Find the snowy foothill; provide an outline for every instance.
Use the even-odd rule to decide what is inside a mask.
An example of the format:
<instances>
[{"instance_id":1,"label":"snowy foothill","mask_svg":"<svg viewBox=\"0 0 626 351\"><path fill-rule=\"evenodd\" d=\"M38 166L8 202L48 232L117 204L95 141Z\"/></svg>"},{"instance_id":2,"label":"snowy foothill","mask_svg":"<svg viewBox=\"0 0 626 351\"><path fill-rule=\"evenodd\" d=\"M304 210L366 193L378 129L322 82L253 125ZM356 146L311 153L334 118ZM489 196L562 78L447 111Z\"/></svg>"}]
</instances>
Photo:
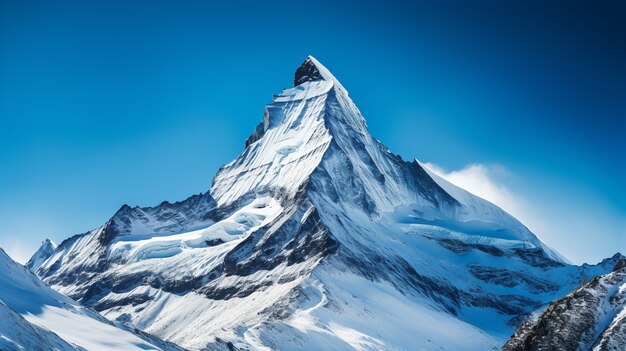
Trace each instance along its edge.
<instances>
[{"instance_id":1,"label":"snowy foothill","mask_svg":"<svg viewBox=\"0 0 626 351\"><path fill-rule=\"evenodd\" d=\"M48 287L25 267L15 262L0 249L0 320L0 350L80 350L99 351L122 350L163 350L163 348L156 346L132 333L117 327L103 317ZM171 350L177 349L172 346Z\"/></svg>"}]
</instances>

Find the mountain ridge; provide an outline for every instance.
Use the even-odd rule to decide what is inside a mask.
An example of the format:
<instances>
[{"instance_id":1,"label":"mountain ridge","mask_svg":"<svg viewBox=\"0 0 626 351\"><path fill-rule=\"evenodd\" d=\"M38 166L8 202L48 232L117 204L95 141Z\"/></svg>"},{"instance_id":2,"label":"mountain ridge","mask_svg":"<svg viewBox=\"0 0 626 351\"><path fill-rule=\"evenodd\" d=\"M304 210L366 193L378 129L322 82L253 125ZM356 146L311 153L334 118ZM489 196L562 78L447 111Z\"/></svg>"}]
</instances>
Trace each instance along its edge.
<instances>
[{"instance_id":1,"label":"mountain ridge","mask_svg":"<svg viewBox=\"0 0 626 351\"><path fill-rule=\"evenodd\" d=\"M554 301L536 319L532 319L520 327L503 348L504 351L529 350L553 350L557 344L564 349L578 349L600 351L618 350L626 344L626 260L622 255L611 272L592 279L562 298Z\"/></svg>"}]
</instances>

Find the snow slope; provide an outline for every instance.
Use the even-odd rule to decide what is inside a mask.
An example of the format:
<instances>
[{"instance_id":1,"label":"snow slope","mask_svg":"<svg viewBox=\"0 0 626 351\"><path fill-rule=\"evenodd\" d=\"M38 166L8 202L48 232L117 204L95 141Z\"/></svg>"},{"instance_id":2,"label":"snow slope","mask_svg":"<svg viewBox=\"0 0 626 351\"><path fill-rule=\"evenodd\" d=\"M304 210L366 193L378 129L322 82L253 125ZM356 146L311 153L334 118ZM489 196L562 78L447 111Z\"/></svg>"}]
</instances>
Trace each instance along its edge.
<instances>
[{"instance_id":1,"label":"snow slope","mask_svg":"<svg viewBox=\"0 0 626 351\"><path fill-rule=\"evenodd\" d=\"M128 331L120 329L97 314L81 306L74 301L49 288L26 268L13 261L0 248L0 315L0 345L2 349L29 350L87 350L91 351L106 350L179 350L174 345L168 345L164 348L153 344Z\"/></svg>"},{"instance_id":2,"label":"snow slope","mask_svg":"<svg viewBox=\"0 0 626 351\"><path fill-rule=\"evenodd\" d=\"M611 270L611 262L593 266L572 266L544 244L520 222L496 206L428 173L417 161L405 162L368 133L366 121L336 78L313 57L308 57L295 73L295 86L281 92L266 106L262 121L245 143L245 151L218 171L208 192L173 204L166 202L154 207L122 207L107 223L91 231L65 240L36 272L49 285L107 316L196 351L209 346L260 350L277 349L410 350L416 346L434 350L482 350L500 347L519 323L533 311L574 288L580 281Z\"/></svg>"},{"instance_id":3,"label":"snow slope","mask_svg":"<svg viewBox=\"0 0 626 351\"><path fill-rule=\"evenodd\" d=\"M72 351L79 350L79 348L69 344L51 331L30 323L17 313L0 301L0 350L7 351L29 350L36 351L51 351L55 350L64 351L70 350Z\"/></svg>"}]
</instances>

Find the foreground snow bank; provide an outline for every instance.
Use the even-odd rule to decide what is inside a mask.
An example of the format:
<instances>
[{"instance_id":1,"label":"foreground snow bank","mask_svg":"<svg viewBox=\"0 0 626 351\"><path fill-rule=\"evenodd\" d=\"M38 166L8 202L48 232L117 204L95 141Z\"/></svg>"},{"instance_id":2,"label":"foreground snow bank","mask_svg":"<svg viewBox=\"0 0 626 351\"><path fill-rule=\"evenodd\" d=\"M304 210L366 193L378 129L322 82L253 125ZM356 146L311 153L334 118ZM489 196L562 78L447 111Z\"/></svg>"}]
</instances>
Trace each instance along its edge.
<instances>
[{"instance_id":1,"label":"foreground snow bank","mask_svg":"<svg viewBox=\"0 0 626 351\"><path fill-rule=\"evenodd\" d=\"M81 306L69 298L49 288L25 267L20 265L9 258L4 251L0 248L0 350L80 350L99 351L122 350L135 351L156 350L167 350L144 340L131 332L118 328L99 315ZM171 350L178 349L171 346Z\"/></svg>"}]
</instances>

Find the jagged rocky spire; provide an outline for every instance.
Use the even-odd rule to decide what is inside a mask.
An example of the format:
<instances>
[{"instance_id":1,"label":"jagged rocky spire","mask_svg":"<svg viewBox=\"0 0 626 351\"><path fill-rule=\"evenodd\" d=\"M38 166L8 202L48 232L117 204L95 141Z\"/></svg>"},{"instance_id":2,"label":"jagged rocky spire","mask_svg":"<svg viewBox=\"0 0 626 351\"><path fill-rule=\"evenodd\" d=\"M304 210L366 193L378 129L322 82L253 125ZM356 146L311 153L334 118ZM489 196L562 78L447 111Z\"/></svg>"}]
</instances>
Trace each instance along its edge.
<instances>
[{"instance_id":1,"label":"jagged rocky spire","mask_svg":"<svg viewBox=\"0 0 626 351\"><path fill-rule=\"evenodd\" d=\"M310 55L306 59L298 68L295 73L294 82L294 86L297 86L308 81L313 81L320 80L324 79L314 61Z\"/></svg>"},{"instance_id":2,"label":"jagged rocky spire","mask_svg":"<svg viewBox=\"0 0 626 351\"><path fill-rule=\"evenodd\" d=\"M305 60L298 68L295 73L294 80L294 86L297 86L309 81L316 81L323 80L327 81L332 82L334 87L339 89L343 91L347 94L347 92L338 80L334 77L332 73L313 56L309 55Z\"/></svg>"}]
</instances>

